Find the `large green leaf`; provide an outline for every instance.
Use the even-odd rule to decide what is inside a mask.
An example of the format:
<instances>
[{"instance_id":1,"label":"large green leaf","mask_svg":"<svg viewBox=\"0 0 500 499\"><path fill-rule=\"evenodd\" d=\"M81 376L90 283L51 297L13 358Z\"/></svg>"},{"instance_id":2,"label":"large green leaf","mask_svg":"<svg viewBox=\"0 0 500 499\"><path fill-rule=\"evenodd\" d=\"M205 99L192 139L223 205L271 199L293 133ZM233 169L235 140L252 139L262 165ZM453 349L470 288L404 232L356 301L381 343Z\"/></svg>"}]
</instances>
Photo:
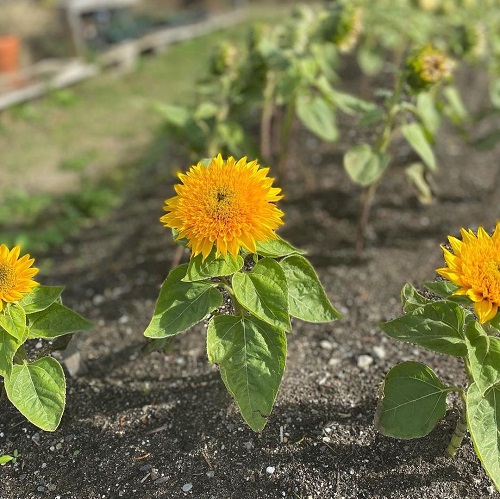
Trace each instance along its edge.
<instances>
[{"instance_id":1,"label":"large green leaf","mask_svg":"<svg viewBox=\"0 0 500 499\"><path fill-rule=\"evenodd\" d=\"M207 335L207 351L209 362L219 365L222 379L229 392L234 398L245 421L255 432L263 429L271 412L281 381L284 372L286 359L286 337L285 332L253 317L216 316L209 324Z\"/></svg>"},{"instance_id":2,"label":"large green leaf","mask_svg":"<svg viewBox=\"0 0 500 499\"><path fill-rule=\"evenodd\" d=\"M402 439L418 438L426 435L434 428L439 420L443 418L446 412L446 401L447 387L443 385L433 371L427 365L417 362L403 362L392 368L387 375L382 390L382 394L377 407L375 423L379 431L385 435Z\"/></svg>"},{"instance_id":3,"label":"large green leaf","mask_svg":"<svg viewBox=\"0 0 500 499\"><path fill-rule=\"evenodd\" d=\"M19 347L24 341L14 337L8 333L2 328L0 328L0 376L6 377L10 375L14 356Z\"/></svg>"},{"instance_id":4,"label":"large green leaf","mask_svg":"<svg viewBox=\"0 0 500 499\"><path fill-rule=\"evenodd\" d=\"M201 281L193 282L182 282L189 264L184 264L174 268L162 285L152 319L144 333L145 337L158 338L172 336L184 331L200 321L208 314L212 312L222 304L222 294L214 287L214 283Z\"/></svg>"},{"instance_id":5,"label":"large green leaf","mask_svg":"<svg viewBox=\"0 0 500 499\"><path fill-rule=\"evenodd\" d=\"M296 103L296 112L300 120L309 130L322 139L329 142L334 142L338 140L339 134L336 125L335 114L332 106L323 97L317 96L312 97L308 94L304 95L298 95Z\"/></svg>"},{"instance_id":6,"label":"large green leaf","mask_svg":"<svg viewBox=\"0 0 500 499\"><path fill-rule=\"evenodd\" d=\"M469 387L467 394L467 402L466 407L467 421L471 437L476 453L480 460L484 468L496 486L497 490L500 490L500 385L495 385L483 394L481 389L473 382Z\"/></svg>"},{"instance_id":7,"label":"large green leaf","mask_svg":"<svg viewBox=\"0 0 500 499\"><path fill-rule=\"evenodd\" d=\"M288 292L286 276L282 268L275 260L268 258L261 258L250 272L238 272L234 274L232 281L233 288L236 298L241 305L262 320L280 329L287 331L291 330L288 308Z\"/></svg>"},{"instance_id":8,"label":"large green leaf","mask_svg":"<svg viewBox=\"0 0 500 499\"><path fill-rule=\"evenodd\" d=\"M373 183L379 179L389 164L390 158L387 154L376 153L368 144L364 144L351 147L344 156L344 168L353 181L362 186L367 186Z\"/></svg>"},{"instance_id":9,"label":"large green leaf","mask_svg":"<svg viewBox=\"0 0 500 499\"><path fill-rule=\"evenodd\" d=\"M280 265L284 271L286 278L288 289L289 314L305 321L314 322L329 322L339 318L340 314L331 304L311 264L303 257L299 255L291 255L280 261Z\"/></svg>"},{"instance_id":10,"label":"large green leaf","mask_svg":"<svg viewBox=\"0 0 500 499\"><path fill-rule=\"evenodd\" d=\"M26 314L30 314L41 311L49 307L50 305L58 300L65 287L59 286L50 286L38 285L28 294L23 297L19 304L24 310Z\"/></svg>"},{"instance_id":11,"label":"large green leaf","mask_svg":"<svg viewBox=\"0 0 500 499\"><path fill-rule=\"evenodd\" d=\"M27 333L26 330L26 314L22 307L16 304L12 304L0 312L0 326L8 332L12 336L23 342L26 338Z\"/></svg>"},{"instance_id":12,"label":"large green leaf","mask_svg":"<svg viewBox=\"0 0 500 499\"><path fill-rule=\"evenodd\" d=\"M54 303L47 308L39 312L29 315L29 338L52 338L80 331L88 330L93 328L93 323L87 320L74 311L58 303Z\"/></svg>"},{"instance_id":13,"label":"large green leaf","mask_svg":"<svg viewBox=\"0 0 500 499\"><path fill-rule=\"evenodd\" d=\"M32 423L45 431L53 431L58 427L65 407L66 391L66 383L63 369L56 359L49 357L44 357L32 363L25 363L21 365L14 365L11 374L4 381L8 398L19 411Z\"/></svg>"},{"instance_id":14,"label":"large green leaf","mask_svg":"<svg viewBox=\"0 0 500 499\"><path fill-rule=\"evenodd\" d=\"M478 388L483 393L494 385L500 384L500 338L488 336L480 325L476 321L472 321L467 324L466 331L468 354L472 376Z\"/></svg>"},{"instance_id":15,"label":"large green leaf","mask_svg":"<svg viewBox=\"0 0 500 499\"><path fill-rule=\"evenodd\" d=\"M243 267L243 259L239 254L236 258L229 253L225 256L220 255L217 259L215 256L216 251L214 249L207 258L203 262L203 258L201 254L191 258L188 267L185 277L181 280L188 282L204 280L214 277L232 275Z\"/></svg>"},{"instance_id":16,"label":"large green leaf","mask_svg":"<svg viewBox=\"0 0 500 499\"><path fill-rule=\"evenodd\" d=\"M448 298L455 292L459 289L459 286L449 281L445 280L439 281L427 281L423 283L429 290L443 298Z\"/></svg>"},{"instance_id":17,"label":"large green leaf","mask_svg":"<svg viewBox=\"0 0 500 499\"><path fill-rule=\"evenodd\" d=\"M467 352L466 342L463 332L465 321L465 312L458 305L448 301L438 301L419 307L407 314L390 321L380 324L381 329L387 334L394 339L418 345L436 352L457 356L465 356Z\"/></svg>"},{"instance_id":18,"label":"large green leaf","mask_svg":"<svg viewBox=\"0 0 500 499\"><path fill-rule=\"evenodd\" d=\"M436 162L433 150L427 139L423 130L418 123L412 123L401 126L401 130L403 135L409 144L420 157L431 171L436 171Z\"/></svg>"},{"instance_id":19,"label":"large green leaf","mask_svg":"<svg viewBox=\"0 0 500 499\"><path fill-rule=\"evenodd\" d=\"M276 239L269 239L266 241L258 241L256 244L257 254L266 257L277 258L287 256L293 254L305 254L305 251L294 247L289 243L278 236Z\"/></svg>"}]
</instances>

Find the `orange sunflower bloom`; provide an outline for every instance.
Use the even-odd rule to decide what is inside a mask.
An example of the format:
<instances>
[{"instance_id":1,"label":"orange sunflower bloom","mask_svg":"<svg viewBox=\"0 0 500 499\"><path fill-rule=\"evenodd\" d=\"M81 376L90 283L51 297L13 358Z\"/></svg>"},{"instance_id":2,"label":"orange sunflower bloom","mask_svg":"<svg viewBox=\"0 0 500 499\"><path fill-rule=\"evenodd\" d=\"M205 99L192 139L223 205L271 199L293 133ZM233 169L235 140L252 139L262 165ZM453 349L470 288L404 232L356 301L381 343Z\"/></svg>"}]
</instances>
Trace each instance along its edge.
<instances>
[{"instance_id":1,"label":"orange sunflower bloom","mask_svg":"<svg viewBox=\"0 0 500 499\"><path fill-rule=\"evenodd\" d=\"M164 210L168 213L159 218L163 224L178 231L177 239L186 238L194 256L201 254L204 261L215 245L217 256L231 254L236 257L242 247L255 254L257 242L276 238L275 230L282 224L283 213L274 203L282 198L281 189L272 187L273 179L267 176L270 168L260 168L256 160L247 163L246 157L236 161L233 157L223 160L220 154L205 167L201 162L191 167L187 174L179 174L179 178L182 183L175 186L176 196L166 200Z\"/></svg>"},{"instance_id":2,"label":"orange sunflower bloom","mask_svg":"<svg viewBox=\"0 0 500 499\"><path fill-rule=\"evenodd\" d=\"M23 256L19 259L20 251L20 246L14 246L10 251L5 244L0 244L0 312L5 304L15 302L22 299L23 295L30 292L38 283L32 280L32 277L37 274L39 269L32 266L34 261L29 254Z\"/></svg>"},{"instance_id":3,"label":"orange sunflower bloom","mask_svg":"<svg viewBox=\"0 0 500 499\"><path fill-rule=\"evenodd\" d=\"M450 235L448 239L451 245L453 252L443 247L444 256L447 267L436 269L439 274L460 287L454 294L468 296L474 303L474 308L480 323L484 323L492 319L497 313L500 303L500 222L498 222L494 232L491 236L480 226L476 234L471 230L461 229L462 241Z\"/></svg>"}]
</instances>

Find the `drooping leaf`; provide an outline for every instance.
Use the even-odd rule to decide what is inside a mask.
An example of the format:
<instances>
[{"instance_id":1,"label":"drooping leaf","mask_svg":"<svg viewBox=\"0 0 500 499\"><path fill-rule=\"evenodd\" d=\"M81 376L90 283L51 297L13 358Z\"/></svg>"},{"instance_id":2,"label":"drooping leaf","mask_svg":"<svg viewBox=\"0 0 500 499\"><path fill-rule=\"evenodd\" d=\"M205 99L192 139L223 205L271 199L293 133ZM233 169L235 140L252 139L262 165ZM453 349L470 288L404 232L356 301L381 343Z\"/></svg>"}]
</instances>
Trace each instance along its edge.
<instances>
[{"instance_id":1,"label":"drooping leaf","mask_svg":"<svg viewBox=\"0 0 500 499\"><path fill-rule=\"evenodd\" d=\"M50 286L38 285L28 294L23 297L19 304L24 310L26 314L30 314L41 311L49 307L50 305L58 300L64 288L63 286Z\"/></svg>"},{"instance_id":2,"label":"drooping leaf","mask_svg":"<svg viewBox=\"0 0 500 499\"><path fill-rule=\"evenodd\" d=\"M26 339L19 339L12 336L8 333L2 328L0 328L0 376L6 377L10 375L14 356L19 347L24 341Z\"/></svg>"},{"instance_id":3,"label":"drooping leaf","mask_svg":"<svg viewBox=\"0 0 500 499\"><path fill-rule=\"evenodd\" d=\"M29 316L29 327L28 338L52 338L79 331L89 330L93 328L93 323L87 320L76 312L56 302L51 305L47 308L39 312L34 313Z\"/></svg>"},{"instance_id":4,"label":"drooping leaf","mask_svg":"<svg viewBox=\"0 0 500 499\"><path fill-rule=\"evenodd\" d=\"M476 383L472 383L469 387L467 394L466 412L468 426L475 450L485 470L493 481L497 489L500 490L500 385L494 385L483 394L482 390L478 387Z\"/></svg>"},{"instance_id":5,"label":"drooping leaf","mask_svg":"<svg viewBox=\"0 0 500 499\"><path fill-rule=\"evenodd\" d=\"M238 272L234 274L232 281L233 288L236 298L241 305L257 317L271 325L280 329L287 331L291 330L288 308L288 292L286 276L282 268L275 260L268 258L261 258L256 264L250 272Z\"/></svg>"},{"instance_id":6,"label":"drooping leaf","mask_svg":"<svg viewBox=\"0 0 500 499\"><path fill-rule=\"evenodd\" d=\"M307 94L297 96L296 107L297 115L302 123L313 133L322 139L328 142L334 142L338 139L339 135L336 123L335 113L331 105L322 97L318 96L312 97Z\"/></svg>"},{"instance_id":7,"label":"drooping leaf","mask_svg":"<svg viewBox=\"0 0 500 499\"><path fill-rule=\"evenodd\" d=\"M311 264L303 257L299 255L291 255L278 262L284 271L287 280L288 292L289 314L305 321L314 322L329 322L339 318L340 314L331 304Z\"/></svg>"},{"instance_id":8,"label":"drooping leaf","mask_svg":"<svg viewBox=\"0 0 500 499\"><path fill-rule=\"evenodd\" d=\"M468 112L464 105L459 92L456 87L449 85L443 89L443 93L446 99L447 103L447 108L445 110L452 121L457 124L460 124L466 121L468 116Z\"/></svg>"},{"instance_id":9,"label":"drooping leaf","mask_svg":"<svg viewBox=\"0 0 500 499\"><path fill-rule=\"evenodd\" d=\"M436 352L457 356L464 356L468 354L463 329L465 322L465 312L460 306L448 301L438 301L419 307L407 314L387 322L380 324L381 329L393 339L418 345Z\"/></svg>"},{"instance_id":10,"label":"drooping leaf","mask_svg":"<svg viewBox=\"0 0 500 499\"><path fill-rule=\"evenodd\" d=\"M289 243L278 236L276 239L269 239L266 241L258 241L256 244L257 250L257 254L261 256L273 258L277 258L287 256L293 254L306 254L305 251L294 247Z\"/></svg>"},{"instance_id":11,"label":"drooping leaf","mask_svg":"<svg viewBox=\"0 0 500 499\"><path fill-rule=\"evenodd\" d=\"M26 338L27 333L26 330L26 314L22 307L16 304L12 304L0 312L0 326L12 336L23 342Z\"/></svg>"},{"instance_id":12,"label":"drooping leaf","mask_svg":"<svg viewBox=\"0 0 500 499\"><path fill-rule=\"evenodd\" d=\"M500 338L492 336L488 336L482 327L476 321L472 321L467 324L466 331L468 354L472 376L479 390L483 393L494 385L500 384Z\"/></svg>"},{"instance_id":13,"label":"drooping leaf","mask_svg":"<svg viewBox=\"0 0 500 499\"><path fill-rule=\"evenodd\" d=\"M214 249L207 258L203 262L203 258L201 254L191 258L188 267L186 274L182 281L189 282L204 280L214 277L232 275L243 267L243 259L239 254L236 258L228 252L226 256L221 255L216 258L215 256L216 252Z\"/></svg>"},{"instance_id":14,"label":"drooping leaf","mask_svg":"<svg viewBox=\"0 0 500 499\"><path fill-rule=\"evenodd\" d=\"M439 420L443 418L446 412L446 400L447 388L429 367L419 362L403 362L393 367L387 375L382 390L382 394L377 407L375 422L377 429L385 435L402 439L410 439L424 436L431 432Z\"/></svg>"},{"instance_id":15,"label":"drooping leaf","mask_svg":"<svg viewBox=\"0 0 500 499\"><path fill-rule=\"evenodd\" d=\"M414 186L417 191L417 195L418 199L422 204L427 205L433 201L434 197L430 186L426 179L425 174L426 170L424 164L420 162L416 162L409 165L405 168L405 173L410 182Z\"/></svg>"},{"instance_id":16,"label":"drooping leaf","mask_svg":"<svg viewBox=\"0 0 500 499\"><path fill-rule=\"evenodd\" d=\"M208 314L212 312L222 304L222 295L211 282L200 281L194 282L185 282L181 281L187 273L188 264L183 264L172 270L162 285L151 321L144 333L145 337L156 338L162 338L180 333L199 322Z\"/></svg>"},{"instance_id":17,"label":"drooping leaf","mask_svg":"<svg viewBox=\"0 0 500 499\"><path fill-rule=\"evenodd\" d=\"M363 144L352 147L348 150L344 156L344 168L353 181L362 186L367 186L373 183L379 179L389 164L390 159L389 155L377 153L367 144Z\"/></svg>"},{"instance_id":18,"label":"drooping leaf","mask_svg":"<svg viewBox=\"0 0 500 499\"><path fill-rule=\"evenodd\" d=\"M255 432L263 429L271 412L281 381L284 372L286 359L286 335L283 331L253 317L217 316L210 321L207 333L207 351L209 362L219 365L222 379L229 393L233 396L244 419Z\"/></svg>"},{"instance_id":19,"label":"drooping leaf","mask_svg":"<svg viewBox=\"0 0 500 499\"><path fill-rule=\"evenodd\" d=\"M17 364L13 366L10 376L5 378L4 383L8 398L19 411L32 423L45 431L53 431L58 427L65 407L66 391L66 383L63 369L56 359L49 357L44 357L32 363Z\"/></svg>"},{"instance_id":20,"label":"drooping leaf","mask_svg":"<svg viewBox=\"0 0 500 499\"><path fill-rule=\"evenodd\" d=\"M418 114L424 126L429 133L433 136L435 135L440 125L441 121L441 117L437 109L432 95L428 92L419 92L417 99L417 106Z\"/></svg>"},{"instance_id":21,"label":"drooping leaf","mask_svg":"<svg viewBox=\"0 0 500 499\"><path fill-rule=\"evenodd\" d=\"M401 126L401 130L403 135L412 148L420 157L429 169L434 172L437 168L436 162L433 150L426 137L424 132L418 123L412 123Z\"/></svg>"}]
</instances>

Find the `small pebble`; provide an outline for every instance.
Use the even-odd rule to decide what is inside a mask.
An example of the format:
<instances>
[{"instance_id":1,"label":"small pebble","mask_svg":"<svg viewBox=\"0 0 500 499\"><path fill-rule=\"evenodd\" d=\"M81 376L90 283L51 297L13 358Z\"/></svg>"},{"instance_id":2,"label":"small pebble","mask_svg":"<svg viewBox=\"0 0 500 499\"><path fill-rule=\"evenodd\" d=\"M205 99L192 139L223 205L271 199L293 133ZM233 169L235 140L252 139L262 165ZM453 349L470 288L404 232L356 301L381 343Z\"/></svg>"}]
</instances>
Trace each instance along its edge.
<instances>
[{"instance_id":1,"label":"small pebble","mask_svg":"<svg viewBox=\"0 0 500 499\"><path fill-rule=\"evenodd\" d=\"M385 359L386 355L386 351L384 347L382 346L374 346L373 348L373 352L376 357L381 360Z\"/></svg>"},{"instance_id":2,"label":"small pebble","mask_svg":"<svg viewBox=\"0 0 500 499\"><path fill-rule=\"evenodd\" d=\"M269 466L266 468L266 472L269 474L273 474L275 471L275 467L273 466Z\"/></svg>"},{"instance_id":3,"label":"small pebble","mask_svg":"<svg viewBox=\"0 0 500 499\"><path fill-rule=\"evenodd\" d=\"M210 478L213 478L215 474L213 470L208 470L210 471L206 472L206 476Z\"/></svg>"},{"instance_id":4,"label":"small pebble","mask_svg":"<svg viewBox=\"0 0 500 499\"><path fill-rule=\"evenodd\" d=\"M192 483L187 483L182 486L182 488L183 492L187 492L191 490L193 486Z\"/></svg>"},{"instance_id":5,"label":"small pebble","mask_svg":"<svg viewBox=\"0 0 500 499\"><path fill-rule=\"evenodd\" d=\"M320 347L325 350L332 350L333 348L333 346L331 342L327 340L322 340L320 343Z\"/></svg>"},{"instance_id":6,"label":"small pebble","mask_svg":"<svg viewBox=\"0 0 500 499\"><path fill-rule=\"evenodd\" d=\"M357 362L357 366L361 369L367 370L373 362L373 358L369 355L363 354L358 357Z\"/></svg>"}]
</instances>

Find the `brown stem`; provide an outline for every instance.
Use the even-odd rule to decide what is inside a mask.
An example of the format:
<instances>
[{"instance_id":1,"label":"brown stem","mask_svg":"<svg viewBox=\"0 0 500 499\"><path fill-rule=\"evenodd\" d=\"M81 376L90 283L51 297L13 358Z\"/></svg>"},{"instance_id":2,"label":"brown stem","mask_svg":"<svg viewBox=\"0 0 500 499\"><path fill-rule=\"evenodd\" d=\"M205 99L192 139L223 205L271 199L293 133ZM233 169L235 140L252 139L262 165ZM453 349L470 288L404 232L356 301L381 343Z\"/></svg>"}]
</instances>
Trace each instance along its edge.
<instances>
[{"instance_id":1,"label":"brown stem","mask_svg":"<svg viewBox=\"0 0 500 499\"><path fill-rule=\"evenodd\" d=\"M366 231L373 201L377 187L378 183L374 181L374 183L365 188L362 193L361 210L360 215L358 221L358 233L355 248L356 257L359 257L364 247L366 236Z\"/></svg>"}]
</instances>

